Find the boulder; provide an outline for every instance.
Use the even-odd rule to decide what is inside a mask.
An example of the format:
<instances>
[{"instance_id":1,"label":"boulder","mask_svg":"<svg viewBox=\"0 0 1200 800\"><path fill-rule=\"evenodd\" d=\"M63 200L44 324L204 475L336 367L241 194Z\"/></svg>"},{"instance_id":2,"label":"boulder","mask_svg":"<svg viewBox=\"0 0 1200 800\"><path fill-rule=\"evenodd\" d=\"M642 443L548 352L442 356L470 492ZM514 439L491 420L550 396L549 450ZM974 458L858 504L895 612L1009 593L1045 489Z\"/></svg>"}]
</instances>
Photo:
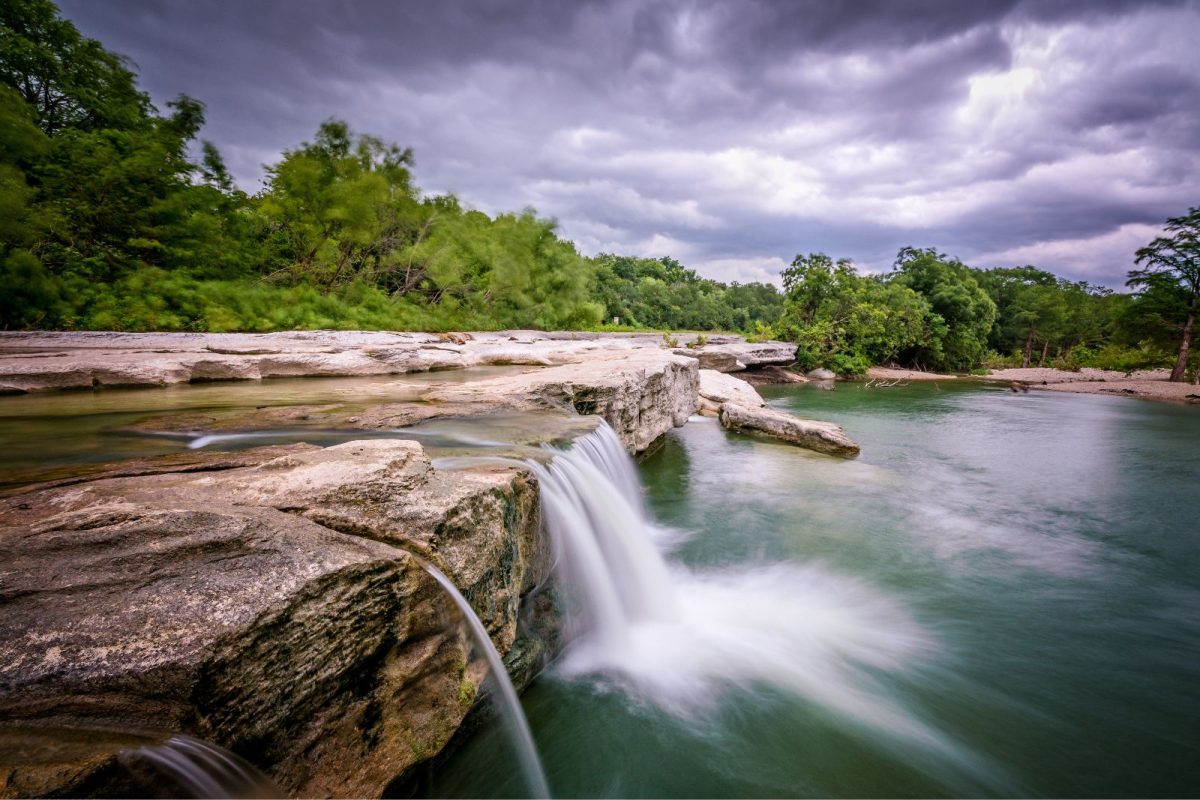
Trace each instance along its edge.
<instances>
[{"instance_id":1,"label":"boulder","mask_svg":"<svg viewBox=\"0 0 1200 800\"><path fill-rule=\"evenodd\" d=\"M739 378L711 370L701 369L699 373L700 412L708 415L716 416L722 403L731 402L749 408L757 408L765 406L765 402L752 385Z\"/></svg>"},{"instance_id":2,"label":"boulder","mask_svg":"<svg viewBox=\"0 0 1200 800\"><path fill-rule=\"evenodd\" d=\"M93 732L91 748L77 758L52 747L17 764L9 754L0 773L0 796L113 792L121 741L184 732L235 751L268 773L290 796L378 796L399 773L442 749L471 707L484 670L470 653L449 601L412 554L437 562L470 599L503 654L515 648L520 598L548 576L550 557L539 528L536 485L526 472L509 467L446 473L433 469L418 443L374 439L324 448L272 448L261 462L244 453L239 467L222 455L218 471L199 471L195 462L119 477L101 477L68 485L31 487L0 500L0 713L8 726Z\"/></svg>"},{"instance_id":3,"label":"boulder","mask_svg":"<svg viewBox=\"0 0 1200 800\"><path fill-rule=\"evenodd\" d=\"M817 368L807 372L806 377L815 380L835 380L837 376L834 372L826 368Z\"/></svg>"},{"instance_id":4,"label":"boulder","mask_svg":"<svg viewBox=\"0 0 1200 800\"><path fill-rule=\"evenodd\" d=\"M853 456L858 454L860 449L857 443L847 437L841 427L831 423L805 419L770 408L747 408L732 402L726 402L719 407L719 420L725 428L736 431L761 433L809 449L838 456Z\"/></svg>"},{"instance_id":5,"label":"boulder","mask_svg":"<svg viewBox=\"0 0 1200 800\"><path fill-rule=\"evenodd\" d=\"M422 399L433 403L490 404L523 410L541 408L572 409L579 414L600 416L611 425L630 453L640 452L672 428L683 425L695 410L698 386L697 360L678 356L660 349L631 350L619 356L597 357L586 361L445 387L427 392Z\"/></svg>"},{"instance_id":6,"label":"boulder","mask_svg":"<svg viewBox=\"0 0 1200 800\"><path fill-rule=\"evenodd\" d=\"M683 347L671 350L674 354L696 359L699 363L700 370L713 370L725 373L745 370L746 366L732 353L725 350L720 350L713 348L689 349Z\"/></svg>"}]
</instances>

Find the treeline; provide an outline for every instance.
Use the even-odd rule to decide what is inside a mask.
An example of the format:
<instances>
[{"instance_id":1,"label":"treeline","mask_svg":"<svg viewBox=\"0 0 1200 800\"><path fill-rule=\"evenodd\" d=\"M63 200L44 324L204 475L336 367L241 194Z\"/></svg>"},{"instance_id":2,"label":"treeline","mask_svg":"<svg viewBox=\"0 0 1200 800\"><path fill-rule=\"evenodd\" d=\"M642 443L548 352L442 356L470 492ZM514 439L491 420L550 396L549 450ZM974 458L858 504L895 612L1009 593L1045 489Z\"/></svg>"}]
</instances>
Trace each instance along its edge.
<instances>
[{"instance_id":1,"label":"treeline","mask_svg":"<svg viewBox=\"0 0 1200 800\"><path fill-rule=\"evenodd\" d=\"M1032 266L977 270L932 249L903 248L889 274L861 275L848 260L834 261L822 253L798 256L783 273L785 296L783 312L775 327L776 335L798 344L798 359L803 368L824 366L842 374L859 374L872 365L891 363L935 371L967 371L981 368L1045 366L1068 369L1095 367L1125 371L1172 366L1175 381L1197 371L1197 354L1189 349L1200 285L1200 250L1196 245L1200 224L1200 209L1192 209L1189 216L1168 220L1167 233L1137 253L1139 268L1129 272L1129 284L1140 290L1127 295L1084 282L1070 282Z\"/></svg>"},{"instance_id":2,"label":"treeline","mask_svg":"<svg viewBox=\"0 0 1200 800\"><path fill-rule=\"evenodd\" d=\"M311 140L287 151L268 168L264 189L251 197L236 187L216 147L197 138L204 122L204 105L181 95L161 115L137 86L135 75L124 59L84 36L46 0L5 0L0 15L0 328L258 331L296 328L489 329L512 327L587 329L618 318L624 326L751 330L774 321L782 301L770 285L730 286L702 279L669 259L585 258L532 210L492 217L463 208L453 196L424 197L412 181L412 153L330 119Z\"/></svg>"},{"instance_id":3,"label":"treeline","mask_svg":"<svg viewBox=\"0 0 1200 800\"><path fill-rule=\"evenodd\" d=\"M893 363L935 370L970 370L985 365L1101 366L1122 369L1174 364L1177 379L1196 364L1187 347L1200 293L1200 208L1168 223L1166 235L1139 251L1129 296L1084 283L1070 283L1033 267L977 270L932 249L902 249L890 274L865 275L820 253L798 257L783 274L784 293L767 283L727 284L703 278L671 258L650 259L604 254L588 259L533 210L491 216L465 208L452 196L424 196L413 182L413 153L332 120L267 168L263 189L251 196L237 188L216 147L200 138L205 108L195 99L180 95L161 114L141 91L128 62L80 33L48 0L0 1L0 329L261 331L312 328L434 330L503 328L729 330L795 341L801 365L859 374L872 364Z\"/></svg>"}]
</instances>

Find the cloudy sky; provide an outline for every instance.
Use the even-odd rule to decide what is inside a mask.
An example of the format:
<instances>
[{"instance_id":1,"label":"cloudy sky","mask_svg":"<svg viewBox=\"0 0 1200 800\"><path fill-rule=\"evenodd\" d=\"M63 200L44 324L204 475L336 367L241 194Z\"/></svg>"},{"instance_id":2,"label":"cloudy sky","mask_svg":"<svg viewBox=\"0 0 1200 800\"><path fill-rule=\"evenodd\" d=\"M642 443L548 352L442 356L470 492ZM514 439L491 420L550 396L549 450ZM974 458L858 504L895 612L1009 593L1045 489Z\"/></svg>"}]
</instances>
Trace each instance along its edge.
<instances>
[{"instance_id":1,"label":"cloudy sky","mask_svg":"<svg viewBox=\"0 0 1200 800\"><path fill-rule=\"evenodd\" d=\"M1120 287L1135 250L1159 232L1162 221L1200 203L1200 0L1155 3L922 0L918 2L675 2L671 0L473 2L375 0L60 0L64 13L86 33L134 59L143 85L159 104L182 91L208 104L206 136L217 144L245 189L258 190L267 164L331 116L415 150L417 183L428 192L454 192L470 205L491 212L532 207L557 220L582 251L674 256L710 278L771 281L796 252L823 251L875 270L887 269L901 245L934 246L979 267L1031 263L1070 277Z\"/></svg>"}]
</instances>

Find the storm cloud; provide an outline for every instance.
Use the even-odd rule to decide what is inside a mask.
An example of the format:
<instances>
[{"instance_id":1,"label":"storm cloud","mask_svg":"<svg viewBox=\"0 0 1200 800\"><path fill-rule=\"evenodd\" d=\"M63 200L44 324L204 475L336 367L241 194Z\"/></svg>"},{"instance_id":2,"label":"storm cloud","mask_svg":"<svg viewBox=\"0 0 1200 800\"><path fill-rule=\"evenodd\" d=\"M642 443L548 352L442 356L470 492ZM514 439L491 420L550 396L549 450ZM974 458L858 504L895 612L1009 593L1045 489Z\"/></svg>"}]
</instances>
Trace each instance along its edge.
<instances>
[{"instance_id":1,"label":"storm cloud","mask_svg":"<svg viewBox=\"0 0 1200 800\"><path fill-rule=\"evenodd\" d=\"M416 150L416 181L429 193L454 192L467 204L491 212L532 207L557 220L582 251L674 256L707 276L725 280L773 280L796 252L823 251L881 271L902 245L933 246L979 267L1031 263L1070 277L1120 287L1137 248L1158 233L1164 220L1200 202L1200 3L928 2L439 2L276 0L65 0L62 10L82 31L131 58L157 104L183 92L206 102L209 121L203 135L218 144L244 189L258 190L265 165L306 138L329 116Z\"/></svg>"}]
</instances>

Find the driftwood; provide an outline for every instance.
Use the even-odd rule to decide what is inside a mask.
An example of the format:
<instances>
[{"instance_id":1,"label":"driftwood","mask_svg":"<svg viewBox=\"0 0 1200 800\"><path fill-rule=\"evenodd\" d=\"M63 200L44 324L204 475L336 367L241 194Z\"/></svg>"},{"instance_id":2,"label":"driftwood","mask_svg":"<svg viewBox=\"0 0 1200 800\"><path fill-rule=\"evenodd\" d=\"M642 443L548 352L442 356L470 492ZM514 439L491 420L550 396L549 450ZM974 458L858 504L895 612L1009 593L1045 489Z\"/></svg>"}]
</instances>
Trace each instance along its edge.
<instances>
[{"instance_id":1,"label":"driftwood","mask_svg":"<svg viewBox=\"0 0 1200 800\"><path fill-rule=\"evenodd\" d=\"M862 388L892 388L898 386L907 386L911 383L898 378L890 382L883 379L876 378L871 380L864 384Z\"/></svg>"}]
</instances>

